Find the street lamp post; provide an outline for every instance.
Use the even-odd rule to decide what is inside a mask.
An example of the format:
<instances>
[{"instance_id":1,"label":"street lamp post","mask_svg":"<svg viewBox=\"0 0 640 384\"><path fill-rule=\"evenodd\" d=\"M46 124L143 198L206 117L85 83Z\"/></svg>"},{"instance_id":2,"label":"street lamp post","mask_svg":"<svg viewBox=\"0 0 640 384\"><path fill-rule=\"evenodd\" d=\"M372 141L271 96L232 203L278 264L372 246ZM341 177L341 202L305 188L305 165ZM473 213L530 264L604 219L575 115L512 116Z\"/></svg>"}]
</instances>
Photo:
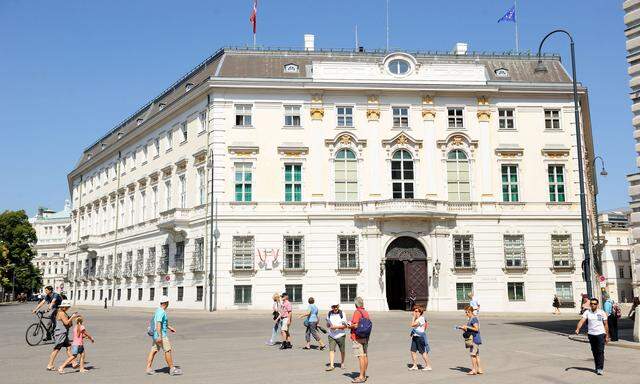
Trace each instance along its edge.
<instances>
[{"instance_id":1,"label":"street lamp post","mask_svg":"<svg viewBox=\"0 0 640 384\"><path fill-rule=\"evenodd\" d=\"M584 176L584 170L582 148L582 139L580 123L578 94L577 91L577 83L574 42L572 35L568 31L561 29L557 29L547 34L540 43L537 54L538 58L538 63L535 72L538 73L547 71L546 67L542 64L541 52L544 42L552 35L556 33L563 33L570 39L570 49L572 69L572 79L575 120L575 124L578 164L580 199L580 205L584 256L584 263L583 267L585 283L586 283L587 295L591 298L593 294L591 274L591 263L590 246L587 217Z\"/></svg>"},{"instance_id":2,"label":"street lamp post","mask_svg":"<svg viewBox=\"0 0 640 384\"><path fill-rule=\"evenodd\" d=\"M599 214L597 204L597 199L598 191L597 186L594 190L594 209L595 213L596 237L597 241L596 246L594 253L594 257L601 263L601 254L603 245L601 239L600 235ZM600 173L601 176L606 177L608 174L605 167L604 161L601 156L596 156L593 160L592 167L593 177L594 183L597 179L596 166L596 160L600 160L602 169Z\"/></svg>"},{"instance_id":3,"label":"street lamp post","mask_svg":"<svg viewBox=\"0 0 640 384\"><path fill-rule=\"evenodd\" d=\"M217 212L217 201L214 196L214 158L213 149L210 152L210 160L209 164L211 169L211 194L210 211L212 222L210 229L210 234L209 271L208 277L209 289L209 311L212 312L217 309L217 259L218 254L217 250L218 246L218 241L220 234L218 227ZM216 293L214 297L214 278L215 280L215 287Z\"/></svg>"}]
</instances>

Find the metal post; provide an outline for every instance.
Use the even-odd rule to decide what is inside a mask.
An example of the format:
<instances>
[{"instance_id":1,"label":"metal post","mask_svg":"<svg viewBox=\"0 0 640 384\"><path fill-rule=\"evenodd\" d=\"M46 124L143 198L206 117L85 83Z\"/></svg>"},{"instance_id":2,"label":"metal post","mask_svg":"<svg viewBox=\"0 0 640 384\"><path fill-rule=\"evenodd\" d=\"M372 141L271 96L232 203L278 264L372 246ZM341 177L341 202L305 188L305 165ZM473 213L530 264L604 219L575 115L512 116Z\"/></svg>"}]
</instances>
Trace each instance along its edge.
<instances>
[{"instance_id":1,"label":"metal post","mask_svg":"<svg viewBox=\"0 0 640 384\"><path fill-rule=\"evenodd\" d=\"M542 40L539 46L538 53L538 66L542 65L540 56L542 47L547 38L556 33L564 33L570 40L570 49L572 65L572 82L574 105L574 111L578 164L580 199L580 205L583 243L584 257L584 264L583 264L586 287L589 298L593 297L591 262L589 234L588 229L586 202L585 193L582 142L579 111L579 105L577 89L577 82L574 41L572 35L565 30L559 29L547 34Z\"/></svg>"},{"instance_id":2,"label":"metal post","mask_svg":"<svg viewBox=\"0 0 640 384\"><path fill-rule=\"evenodd\" d=\"M214 236L214 227L213 222L210 227L209 250L209 271L208 275L209 289L209 311L212 312L213 310L213 268ZM214 174L214 163L213 150L210 150L210 160L209 164L211 169L211 199L210 208L211 216L213 219L214 213L214 207L213 200L214 192L213 188Z\"/></svg>"},{"instance_id":3,"label":"metal post","mask_svg":"<svg viewBox=\"0 0 640 384\"><path fill-rule=\"evenodd\" d=\"M214 248L215 261L214 266L214 286L215 292L213 300L214 300L213 309L214 311L217 310L217 280L218 258L218 240L220 236L220 233L218 229L218 210L217 199L214 199L215 213L214 221L215 223L215 228L213 233L214 241L215 239Z\"/></svg>"}]
</instances>

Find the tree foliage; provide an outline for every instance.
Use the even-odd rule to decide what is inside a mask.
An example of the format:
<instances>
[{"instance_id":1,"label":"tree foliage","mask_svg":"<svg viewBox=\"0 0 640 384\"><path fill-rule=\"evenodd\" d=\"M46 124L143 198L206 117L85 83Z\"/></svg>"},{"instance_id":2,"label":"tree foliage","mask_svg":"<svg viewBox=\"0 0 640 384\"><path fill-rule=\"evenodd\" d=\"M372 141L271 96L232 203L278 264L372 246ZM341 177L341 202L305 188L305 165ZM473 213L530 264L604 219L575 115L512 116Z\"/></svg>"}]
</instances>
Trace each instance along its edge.
<instances>
[{"instance_id":1,"label":"tree foliage","mask_svg":"<svg viewBox=\"0 0 640 384\"><path fill-rule=\"evenodd\" d=\"M4 287L5 291L13 291L14 273L15 275L15 293L37 290L42 286L42 280L38 270L32 263L34 252L32 246L37 242L36 232L30 223L24 210L12 211L6 211L0 213L0 284Z\"/></svg>"}]
</instances>

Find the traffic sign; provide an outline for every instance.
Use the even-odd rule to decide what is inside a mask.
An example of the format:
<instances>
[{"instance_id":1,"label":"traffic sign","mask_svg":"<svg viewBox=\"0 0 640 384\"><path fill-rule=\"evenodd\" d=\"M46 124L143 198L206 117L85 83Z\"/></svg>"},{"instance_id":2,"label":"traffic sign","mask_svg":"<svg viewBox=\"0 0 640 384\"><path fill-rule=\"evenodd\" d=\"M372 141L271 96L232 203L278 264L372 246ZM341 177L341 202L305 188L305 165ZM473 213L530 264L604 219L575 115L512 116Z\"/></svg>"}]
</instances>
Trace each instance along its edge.
<instances>
[{"instance_id":1,"label":"traffic sign","mask_svg":"<svg viewBox=\"0 0 640 384\"><path fill-rule=\"evenodd\" d=\"M599 276L599 280L601 283L606 281L606 279L604 275L600 275L602 276Z\"/></svg>"},{"instance_id":2,"label":"traffic sign","mask_svg":"<svg viewBox=\"0 0 640 384\"><path fill-rule=\"evenodd\" d=\"M169 277L171 276L167 275L165 277L165 281L169 282L171 278Z\"/></svg>"}]
</instances>

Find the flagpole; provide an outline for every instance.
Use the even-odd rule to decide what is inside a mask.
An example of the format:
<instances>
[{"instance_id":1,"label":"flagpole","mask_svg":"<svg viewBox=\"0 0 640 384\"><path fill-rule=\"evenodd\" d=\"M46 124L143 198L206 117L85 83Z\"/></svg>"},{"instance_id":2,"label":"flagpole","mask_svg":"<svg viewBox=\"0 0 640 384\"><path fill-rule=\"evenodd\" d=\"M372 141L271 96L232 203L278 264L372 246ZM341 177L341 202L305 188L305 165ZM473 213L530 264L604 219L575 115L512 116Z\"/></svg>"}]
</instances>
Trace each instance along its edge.
<instances>
[{"instance_id":1,"label":"flagpole","mask_svg":"<svg viewBox=\"0 0 640 384\"><path fill-rule=\"evenodd\" d=\"M515 33L516 53L519 53L519 42L518 25L518 21L519 15L517 11L517 0L514 0L515 25Z\"/></svg>"},{"instance_id":2,"label":"flagpole","mask_svg":"<svg viewBox=\"0 0 640 384\"><path fill-rule=\"evenodd\" d=\"M253 49L256 49L256 33L254 33L253 36Z\"/></svg>"},{"instance_id":3,"label":"flagpole","mask_svg":"<svg viewBox=\"0 0 640 384\"><path fill-rule=\"evenodd\" d=\"M358 30L358 26L359 25L355 24L355 51L357 52L359 48Z\"/></svg>"},{"instance_id":4,"label":"flagpole","mask_svg":"<svg viewBox=\"0 0 640 384\"><path fill-rule=\"evenodd\" d=\"M389 0L386 0L386 50L388 53L389 49Z\"/></svg>"}]
</instances>

